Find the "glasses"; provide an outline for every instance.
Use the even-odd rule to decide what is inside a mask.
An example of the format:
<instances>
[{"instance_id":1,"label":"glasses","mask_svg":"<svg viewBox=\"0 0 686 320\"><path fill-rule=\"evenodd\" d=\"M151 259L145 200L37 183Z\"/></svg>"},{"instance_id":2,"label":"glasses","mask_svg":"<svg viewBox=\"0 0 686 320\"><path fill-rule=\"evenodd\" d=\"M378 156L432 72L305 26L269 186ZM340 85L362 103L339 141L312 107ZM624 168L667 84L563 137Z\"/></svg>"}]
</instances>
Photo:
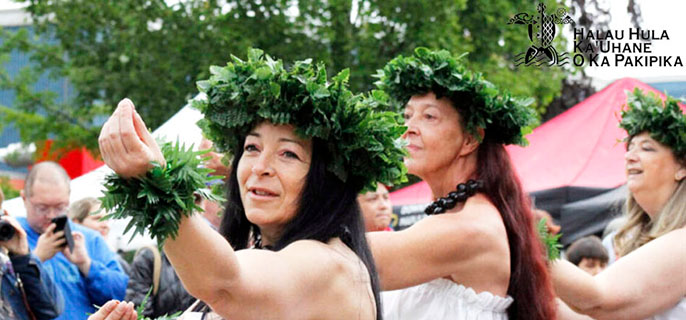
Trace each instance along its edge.
<instances>
[{"instance_id":1,"label":"glasses","mask_svg":"<svg viewBox=\"0 0 686 320\"><path fill-rule=\"evenodd\" d=\"M68 204L64 204L52 205L35 204L29 200L30 205L34 208L35 213L36 213L41 216L47 216L52 212L56 212L55 216L60 216L66 213L68 206Z\"/></svg>"}]
</instances>

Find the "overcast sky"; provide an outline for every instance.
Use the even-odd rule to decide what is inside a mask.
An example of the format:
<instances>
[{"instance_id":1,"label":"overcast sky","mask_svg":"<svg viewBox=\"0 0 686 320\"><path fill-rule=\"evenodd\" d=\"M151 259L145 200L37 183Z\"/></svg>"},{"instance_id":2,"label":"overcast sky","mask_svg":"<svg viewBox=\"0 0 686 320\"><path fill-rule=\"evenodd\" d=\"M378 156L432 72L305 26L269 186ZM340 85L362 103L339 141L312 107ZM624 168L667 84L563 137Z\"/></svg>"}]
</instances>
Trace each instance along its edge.
<instances>
[{"instance_id":1,"label":"overcast sky","mask_svg":"<svg viewBox=\"0 0 686 320\"><path fill-rule=\"evenodd\" d=\"M652 55L674 56L670 61L675 61L676 55L681 56L682 62L686 66L686 25L684 21L684 13L686 9L686 0L637 0L641 7L643 22L641 28L655 30L656 34L661 34L662 30L666 30L669 36L669 40L659 40L652 43ZM644 79L659 79L663 80L676 79L686 80L686 67L594 67L586 70L590 76L604 80L611 80L626 77L632 77ZM611 12L612 20L609 27L616 30L625 29L625 38L628 37L628 30L631 26L629 16L626 12L627 0L616 0L611 2Z\"/></svg>"}]
</instances>

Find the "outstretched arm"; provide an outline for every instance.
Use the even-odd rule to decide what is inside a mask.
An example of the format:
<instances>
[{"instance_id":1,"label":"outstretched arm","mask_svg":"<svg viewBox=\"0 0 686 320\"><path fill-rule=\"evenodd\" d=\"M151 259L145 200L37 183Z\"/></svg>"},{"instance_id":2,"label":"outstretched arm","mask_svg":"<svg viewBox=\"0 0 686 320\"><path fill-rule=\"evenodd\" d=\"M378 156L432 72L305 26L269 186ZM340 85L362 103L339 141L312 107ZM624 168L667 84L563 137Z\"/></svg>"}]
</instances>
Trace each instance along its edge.
<instances>
[{"instance_id":1,"label":"outstretched arm","mask_svg":"<svg viewBox=\"0 0 686 320\"><path fill-rule=\"evenodd\" d=\"M280 318L285 319L292 318L296 315L307 318L329 318L321 313L337 302L329 292L341 293L349 281L341 281L346 273L337 257L326 244L314 241L298 241L277 252L262 250L243 250L236 253L227 241L212 229L197 215L181 218L176 239L167 239L164 250L185 287L190 294L208 303L213 309L226 318ZM164 165L166 160L129 99L123 99L114 113L104 125L99 139L100 149L106 164L122 177L128 178L143 176L152 166L150 161L156 161Z\"/></svg>"},{"instance_id":2,"label":"outstretched arm","mask_svg":"<svg viewBox=\"0 0 686 320\"><path fill-rule=\"evenodd\" d=\"M339 256L325 244L317 241L305 240L297 241L277 252L266 250L248 250L234 251L226 240L212 229L199 216L195 215L182 220L177 238L167 240L164 247L165 252L187 291L192 295L208 303L218 314L228 319L274 319L305 318L327 318L325 310L337 301L331 299L331 292L347 292L340 285L346 286L350 279L343 277L345 269L339 260L333 257Z\"/></svg>"},{"instance_id":3,"label":"outstretched arm","mask_svg":"<svg viewBox=\"0 0 686 320\"><path fill-rule=\"evenodd\" d=\"M556 261L551 267L555 289L558 294L569 306L577 311L591 316L597 319L643 319L660 313L670 308L686 295L686 240L686 229L678 229L658 238L620 259L598 275L592 277L567 261Z\"/></svg>"}]
</instances>

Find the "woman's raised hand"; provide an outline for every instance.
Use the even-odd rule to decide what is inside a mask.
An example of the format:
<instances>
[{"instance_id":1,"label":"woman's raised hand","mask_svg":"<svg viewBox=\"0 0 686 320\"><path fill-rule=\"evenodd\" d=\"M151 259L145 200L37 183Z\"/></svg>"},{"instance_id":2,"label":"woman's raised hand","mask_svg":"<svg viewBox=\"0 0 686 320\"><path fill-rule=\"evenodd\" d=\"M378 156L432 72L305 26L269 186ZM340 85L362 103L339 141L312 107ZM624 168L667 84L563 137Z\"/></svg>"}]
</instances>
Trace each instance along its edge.
<instances>
[{"instance_id":1,"label":"woman's raised hand","mask_svg":"<svg viewBox=\"0 0 686 320\"><path fill-rule=\"evenodd\" d=\"M151 162L156 161L165 166L166 162L156 141L148 131L143 121L130 100L125 98L118 104L117 108L112 115L103 126L99 138L99 146L103 159L108 166L121 176L127 178L141 176L145 174L152 166Z\"/></svg>"}]
</instances>

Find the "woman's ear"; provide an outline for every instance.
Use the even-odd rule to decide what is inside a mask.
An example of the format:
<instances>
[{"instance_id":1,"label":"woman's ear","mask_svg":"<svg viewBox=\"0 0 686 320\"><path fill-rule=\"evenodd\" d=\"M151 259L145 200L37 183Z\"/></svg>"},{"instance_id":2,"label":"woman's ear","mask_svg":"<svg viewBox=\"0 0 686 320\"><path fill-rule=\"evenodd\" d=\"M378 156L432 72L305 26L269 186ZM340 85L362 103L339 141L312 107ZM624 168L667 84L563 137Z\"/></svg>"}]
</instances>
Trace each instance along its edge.
<instances>
[{"instance_id":1,"label":"woman's ear","mask_svg":"<svg viewBox=\"0 0 686 320\"><path fill-rule=\"evenodd\" d=\"M680 181L686 178L686 167L682 166L675 174L675 179L676 181Z\"/></svg>"},{"instance_id":2,"label":"woman's ear","mask_svg":"<svg viewBox=\"0 0 686 320\"><path fill-rule=\"evenodd\" d=\"M461 148L460 155L465 156L475 151L482 141L485 135L485 132L483 128L477 128L476 133L478 136L478 140L476 135L472 133L465 132L465 138L462 149Z\"/></svg>"}]
</instances>

